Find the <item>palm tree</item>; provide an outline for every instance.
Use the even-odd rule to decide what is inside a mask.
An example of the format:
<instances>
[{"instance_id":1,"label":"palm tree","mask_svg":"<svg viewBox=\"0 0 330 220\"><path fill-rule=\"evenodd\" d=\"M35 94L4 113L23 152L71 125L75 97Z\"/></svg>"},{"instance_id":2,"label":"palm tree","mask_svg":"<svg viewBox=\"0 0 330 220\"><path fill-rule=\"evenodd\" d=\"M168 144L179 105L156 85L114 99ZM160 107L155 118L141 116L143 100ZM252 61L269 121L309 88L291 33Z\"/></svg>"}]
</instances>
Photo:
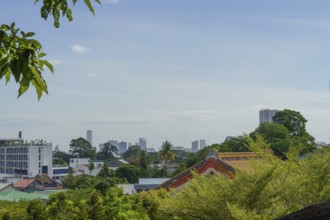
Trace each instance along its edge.
<instances>
[{"instance_id":1,"label":"palm tree","mask_svg":"<svg viewBox=\"0 0 330 220\"><path fill-rule=\"evenodd\" d=\"M167 168L167 162L174 159L175 155L175 154L171 149L172 145L169 141L165 141L165 143L164 141L159 152L159 156L162 161L163 159L163 161L165 165L165 171Z\"/></svg>"},{"instance_id":2,"label":"palm tree","mask_svg":"<svg viewBox=\"0 0 330 220\"><path fill-rule=\"evenodd\" d=\"M149 165L150 161L149 157L146 151L145 150L141 150L138 164L140 168L145 169L147 169L148 165Z\"/></svg>"},{"instance_id":3,"label":"palm tree","mask_svg":"<svg viewBox=\"0 0 330 220\"><path fill-rule=\"evenodd\" d=\"M88 168L91 176L91 172L95 169L95 166L93 162L90 162Z\"/></svg>"}]
</instances>

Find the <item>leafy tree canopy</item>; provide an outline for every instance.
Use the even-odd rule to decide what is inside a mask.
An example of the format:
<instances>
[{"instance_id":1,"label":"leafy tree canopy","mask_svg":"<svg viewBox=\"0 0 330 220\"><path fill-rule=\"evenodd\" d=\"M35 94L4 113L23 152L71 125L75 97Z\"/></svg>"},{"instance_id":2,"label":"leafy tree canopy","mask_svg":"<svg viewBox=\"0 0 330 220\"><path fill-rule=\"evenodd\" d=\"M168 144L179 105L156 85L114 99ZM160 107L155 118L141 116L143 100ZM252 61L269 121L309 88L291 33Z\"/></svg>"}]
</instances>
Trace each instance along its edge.
<instances>
[{"instance_id":1,"label":"leafy tree canopy","mask_svg":"<svg viewBox=\"0 0 330 220\"><path fill-rule=\"evenodd\" d=\"M234 179L229 179L223 176L195 176L190 183L182 190L178 192L174 191L169 194L161 190L149 191L142 194L142 198L148 201L147 208L154 219L213 219L241 219L245 220L256 219L275 219L314 203L328 200L330 191L330 174L328 171L330 168L330 151L327 149L320 150L301 160L298 160L298 153L295 148L290 149L287 154L288 159L284 161L280 160L267 151L268 146L258 134L256 140L246 139L255 151L256 150L261 154L263 159L254 161L254 170L252 174L237 172Z\"/></svg>"},{"instance_id":2,"label":"leafy tree canopy","mask_svg":"<svg viewBox=\"0 0 330 220\"><path fill-rule=\"evenodd\" d=\"M266 123L261 123L256 129L255 131L250 134L250 138L251 137L255 139L257 134L261 135L270 146L272 148L276 155L283 157L286 152L288 151L290 144L290 134L288 130L284 125L274 122L264 122Z\"/></svg>"},{"instance_id":3,"label":"leafy tree canopy","mask_svg":"<svg viewBox=\"0 0 330 220\"><path fill-rule=\"evenodd\" d=\"M285 110L279 111L274 115L273 120L273 121L278 123L281 124L287 128L291 136L301 136L306 133L306 124L307 120L299 112L287 109L283 109Z\"/></svg>"},{"instance_id":4,"label":"leafy tree canopy","mask_svg":"<svg viewBox=\"0 0 330 220\"><path fill-rule=\"evenodd\" d=\"M113 154L114 152L118 152L118 151L117 147L112 145L108 142L107 142L103 144L103 148L99 153L98 151L97 156L96 158L100 160L105 160L112 159L114 158Z\"/></svg>"},{"instance_id":5,"label":"leafy tree canopy","mask_svg":"<svg viewBox=\"0 0 330 220\"><path fill-rule=\"evenodd\" d=\"M126 178L129 183L138 183L138 179L140 176L140 171L137 166L129 164L128 165L124 165L115 170L116 176L119 178Z\"/></svg>"},{"instance_id":6,"label":"leafy tree canopy","mask_svg":"<svg viewBox=\"0 0 330 220\"><path fill-rule=\"evenodd\" d=\"M81 137L80 137L76 139L72 139L70 145L71 151L73 156L77 156L83 158L88 158L95 159L96 155L96 148L91 145L87 140Z\"/></svg>"},{"instance_id":7,"label":"leafy tree canopy","mask_svg":"<svg viewBox=\"0 0 330 220\"><path fill-rule=\"evenodd\" d=\"M141 153L141 147L137 145L133 145L129 147L127 151L123 154L124 159L131 163L136 164L136 166L139 162L139 160Z\"/></svg>"},{"instance_id":8,"label":"leafy tree canopy","mask_svg":"<svg viewBox=\"0 0 330 220\"><path fill-rule=\"evenodd\" d=\"M15 27L15 22L9 24L2 24L0 27L0 79L5 78L7 84L11 78L14 78L15 82L19 84L18 97L28 90L31 85L35 88L39 100L43 93L49 94L47 84L42 75L46 69L53 73L54 71L52 64L42 58L46 56L46 53L42 51L42 46L40 42L33 38L36 33L21 31L19 28ZM60 25L60 19L65 16L69 21L73 21L72 11L70 7L73 7L79 0L43 0L40 12L43 19L47 20L49 16L52 16L54 20L54 25L57 29ZM90 12L94 15L94 9L91 0L83 0ZM101 0L94 0L95 3L101 4ZM35 0L35 4L41 2L40 0ZM68 5L71 1L72 6Z\"/></svg>"}]
</instances>

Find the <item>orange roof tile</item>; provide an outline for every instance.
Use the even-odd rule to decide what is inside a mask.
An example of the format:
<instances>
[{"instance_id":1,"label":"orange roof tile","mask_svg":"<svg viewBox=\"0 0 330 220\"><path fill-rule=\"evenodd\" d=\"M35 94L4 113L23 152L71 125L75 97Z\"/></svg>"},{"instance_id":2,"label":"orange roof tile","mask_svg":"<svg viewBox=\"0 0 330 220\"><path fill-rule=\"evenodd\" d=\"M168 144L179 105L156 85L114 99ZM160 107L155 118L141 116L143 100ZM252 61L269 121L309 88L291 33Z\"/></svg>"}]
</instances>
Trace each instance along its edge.
<instances>
[{"instance_id":1,"label":"orange roof tile","mask_svg":"<svg viewBox=\"0 0 330 220\"><path fill-rule=\"evenodd\" d=\"M20 180L15 183L14 182L14 187L17 188L25 188L31 184L31 183L35 181L35 180L34 178L30 178L28 179L24 179Z\"/></svg>"}]
</instances>

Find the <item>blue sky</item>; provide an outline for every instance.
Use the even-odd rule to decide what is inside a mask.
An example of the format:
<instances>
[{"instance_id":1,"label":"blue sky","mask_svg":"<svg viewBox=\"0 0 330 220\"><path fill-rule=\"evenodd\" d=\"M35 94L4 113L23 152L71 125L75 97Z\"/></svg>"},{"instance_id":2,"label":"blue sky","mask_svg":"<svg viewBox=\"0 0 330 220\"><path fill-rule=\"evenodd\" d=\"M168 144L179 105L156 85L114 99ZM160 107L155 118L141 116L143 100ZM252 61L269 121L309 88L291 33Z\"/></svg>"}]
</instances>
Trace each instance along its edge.
<instances>
[{"instance_id":1,"label":"blue sky","mask_svg":"<svg viewBox=\"0 0 330 220\"><path fill-rule=\"evenodd\" d=\"M330 67L330 24L329 1L319 1L315 2L298 0L257 1L187 0L107 0L100 6L95 6L96 16L92 16L81 2L73 9L74 22L69 23L63 20L59 29L53 28L51 19L44 21L39 17L40 4L34 5L33 1L11 0L2 4L0 10L0 23L9 23L13 21L23 30L37 33L36 37L42 44L48 58L55 66L55 75L45 73L49 88L49 95L45 95L39 103L33 88L17 100L17 86L13 81L6 86L1 81L0 94L2 112L0 119L0 138L17 137L18 130L22 130L24 139L44 139L66 150L72 138L85 137L87 128L93 130L93 146L111 139L135 143L139 137L147 138L148 147L159 147L163 141L170 140L174 145L191 147L191 140L206 139L208 144L222 142L226 136L234 136L252 132L258 125L258 111L263 108L280 109L288 108L301 112L308 120L307 129L319 141L329 142L330 130L330 100L329 91Z\"/></svg>"}]
</instances>

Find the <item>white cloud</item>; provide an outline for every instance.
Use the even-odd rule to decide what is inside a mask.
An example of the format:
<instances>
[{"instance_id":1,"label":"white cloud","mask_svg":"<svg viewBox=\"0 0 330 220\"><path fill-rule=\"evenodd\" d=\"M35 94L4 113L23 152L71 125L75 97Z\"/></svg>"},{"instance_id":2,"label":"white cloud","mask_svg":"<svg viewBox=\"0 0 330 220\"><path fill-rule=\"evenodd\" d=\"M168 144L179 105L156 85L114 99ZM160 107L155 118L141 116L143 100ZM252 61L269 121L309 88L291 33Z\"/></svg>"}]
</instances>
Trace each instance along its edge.
<instances>
[{"instance_id":1,"label":"white cloud","mask_svg":"<svg viewBox=\"0 0 330 220\"><path fill-rule=\"evenodd\" d=\"M73 51L82 54L80 53L84 53L90 50L89 49L89 48L83 46L81 45L75 44L71 46L71 48Z\"/></svg>"},{"instance_id":2,"label":"white cloud","mask_svg":"<svg viewBox=\"0 0 330 220\"><path fill-rule=\"evenodd\" d=\"M104 0L103 3L108 4L106 3L111 4L117 4L121 2L121 0Z\"/></svg>"},{"instance_id":3,"label":"white cloud","mask_svg":"<svg viewBox=\"0 0 330 220\"><path fill-rule=\"evenodd\" d=\"M96 76L96 74L94 73L90 73L86 76L89 78L92 78Z\"/></svg>"}]
</instances>

